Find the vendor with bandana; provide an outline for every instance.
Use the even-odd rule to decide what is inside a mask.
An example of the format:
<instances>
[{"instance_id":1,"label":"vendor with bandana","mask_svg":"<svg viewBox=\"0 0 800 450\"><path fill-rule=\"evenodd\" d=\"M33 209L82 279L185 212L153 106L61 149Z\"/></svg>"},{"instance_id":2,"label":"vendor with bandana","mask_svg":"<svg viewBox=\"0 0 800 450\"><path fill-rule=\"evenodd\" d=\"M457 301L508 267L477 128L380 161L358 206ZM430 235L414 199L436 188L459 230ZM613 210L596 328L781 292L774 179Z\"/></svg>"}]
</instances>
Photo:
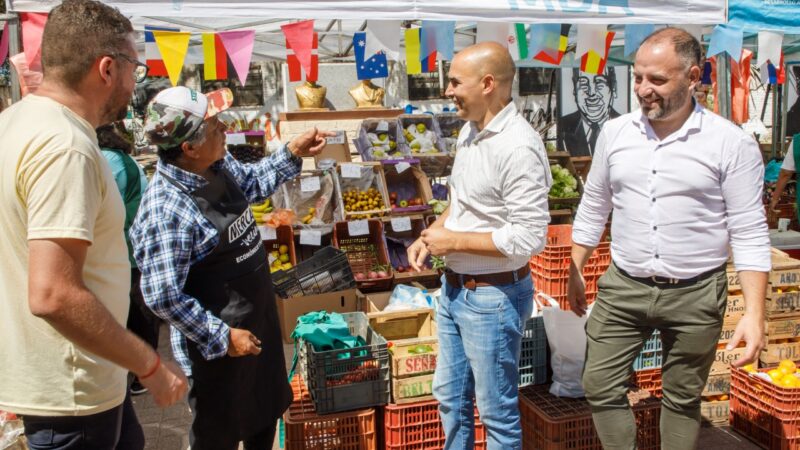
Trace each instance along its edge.
<instances>
[{"instance_id":1,"label":"vendor with bandana","mask_svg":"<svg viewBox=\"0 0 800 450\"><path fill-rule=\"evenodd\" d=\"M267 199L281 184L300 174L303 157L316 155L322 150L330 133L311 130L299 136L268 157L255 164L242 164L226 153L225 126L215 115L232 104L232 93L226 89L205 95L184 87L173 87L160 92L147 107L145 134L150 144L157 146L159 158L158 167L145 193L130 234L136 260L142 272L141 288L146 302L155 314L170 324L173 354L190 380L189 402L194 416L189 441L193 450L234 450L242 440L246 449L272 448L277 420L291 403L292 395L287 379L281 335L266 252L249 205Z\"/></svg>"}]
</instances>

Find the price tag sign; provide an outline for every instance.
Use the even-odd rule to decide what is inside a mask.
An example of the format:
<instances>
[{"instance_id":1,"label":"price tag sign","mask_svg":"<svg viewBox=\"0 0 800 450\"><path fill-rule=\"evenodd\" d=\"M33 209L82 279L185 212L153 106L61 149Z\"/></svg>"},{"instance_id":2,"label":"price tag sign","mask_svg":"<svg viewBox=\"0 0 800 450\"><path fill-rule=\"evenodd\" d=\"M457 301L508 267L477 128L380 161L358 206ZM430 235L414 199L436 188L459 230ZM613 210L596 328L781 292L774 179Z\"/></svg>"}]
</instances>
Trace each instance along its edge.
<instances>
[{"instance_id":1,"label":"price tag sign","mask_svg":"<svg viewBox=\"0 0 800 450\"><path fill-rule=\"evenodd\" d=\"M315 192L320 190L320 178L317 176L313 176L309 177L301 178L300 183L301 181L301 192Z\"/></svg>"},{"instance_id":2,"label":"price tag sign","mask_svg":"<svg viewBox=\"0 0 800 450\"><path fill-rule=\"evenodd\" d=\"M321 231L317 230L300 230L300 244L302 245L321 246Z\"/></svg>"},{"instance_id":3,"label":"price tag sign","mask_svg":"<svg viewBox=\"0 0 800 450\"><path fill-rule=\"evenodd\" d=\"M411 230L411 221L409 217L399 217L391 219L391 223L392 229L396 232L402 232Z\"/></svg>"},{"instance_id":4,"label":"price tag sign","mask_svg":"<svg viewBox=\"0 0 800 450\"><path fill-rule=\"evenodd\" d=\"M346 139L346 136L344 131L340 130L341 131L336 131L336 135L331 137L326 138L327 145L328 144L344 144Z\"/></svg>"},{"instance_id":5,"label":"price tag sign","mask_svg":"<svg viewBox=\"0 0 800 450\"><path fill-rule=\"evenodd\" d=\"M268 253L268 259L269 265L272 265L277 259L270 253Z\"/></svg>"},{"instance_id":6,"label":"price tag sign","mask_svg":"<svg viewBox=\"0 0 800 450\"><path fill-rule=\"evenodd\" d=\"M262 241L276 240L277 238L276 229L271 227L263 226L258 226L258 228Z\"/></svg>"},{"instance_id":7,"label":"price tag sign","mask_svg":"<svg viewBox=\"0 0 800 450\"><path fill-rule=\"evenodd\" d=\"M350 236L358 236L365 235L369 234L369 225L367 220L359 220L353 221L348 222L348 231Z\"/></svg>"},{"instance_id":8,"label":"price tag sign","mask_svg":"<svg viewBox=\"0 0 800 450\"><path fill-rule=\"evenodd\" d=\"M410 168L412 166L408 163L404 162L400 162L395 165L395 167L398 174L399 174Z\"/></svg>"},{"instance_id":9,"label":"price tag sign","mask_svg":"<svg viewBox=\"0 0 800 450\"><path fill-rule=\"evenodd\" d=\"M357 179L361 177L361 166L355 164L345 163L341 165L341 173L343 178L355 178Z\"/></svg>"},{"instance_id":10,"label":"price tag sign","mask_svg":"<svg viewBox=\"0 0 800 450\"><path fill-rule=\"evenodd\" d=\"M246 144L246 139L244 133L226 133L226 145L235 145Z\"/></svg>"},{"instance_id":11,"label":"price tag sign","mask_svg":"<svg viewBox=\"0 0 800 450\"><path fill-rule=\"evenodd\" d=\"M379 133L382 132L388 132L389 130L389 125L387 121L383 120L380 120L375 130L375 132Z\"/></svg>"}]
</instances>

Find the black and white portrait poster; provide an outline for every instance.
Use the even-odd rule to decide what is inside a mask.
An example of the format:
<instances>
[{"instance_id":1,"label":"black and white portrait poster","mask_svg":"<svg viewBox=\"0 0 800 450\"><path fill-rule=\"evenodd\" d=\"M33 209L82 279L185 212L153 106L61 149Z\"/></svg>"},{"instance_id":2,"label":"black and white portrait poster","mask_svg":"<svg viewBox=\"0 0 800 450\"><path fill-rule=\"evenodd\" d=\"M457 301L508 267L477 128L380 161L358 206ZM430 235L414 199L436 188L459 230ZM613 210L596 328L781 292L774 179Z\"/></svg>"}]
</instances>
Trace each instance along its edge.
<instances>
[{"instance_id":1,"label":"black and white portrait poster","mask_svg":"<svg viewBox=\"0 0 800 450\"><path fill-rule=\"evenodd\" d=\"M596 75L580 72L579 68L561 68L559 76L559 99L558 106L559 116L557 125L558 149L569 152L572 157L592 156L600 130L607 120L629 112L630 108L629 66L606 66L602 74Z\"/></svg>"},{"instance_id":2,"label":"black and white portrait poster","mask_svg":"<svg viewBox=\"0 0 800 450\"><path fill-rule=\"evenodd\" d=\"M786 72L786 88L788 88L788 104L786 120L786 136L791 137L800 132L800 95L797 94L800 89L800 65L788 65Z\"/></svg>"}]
</instances>

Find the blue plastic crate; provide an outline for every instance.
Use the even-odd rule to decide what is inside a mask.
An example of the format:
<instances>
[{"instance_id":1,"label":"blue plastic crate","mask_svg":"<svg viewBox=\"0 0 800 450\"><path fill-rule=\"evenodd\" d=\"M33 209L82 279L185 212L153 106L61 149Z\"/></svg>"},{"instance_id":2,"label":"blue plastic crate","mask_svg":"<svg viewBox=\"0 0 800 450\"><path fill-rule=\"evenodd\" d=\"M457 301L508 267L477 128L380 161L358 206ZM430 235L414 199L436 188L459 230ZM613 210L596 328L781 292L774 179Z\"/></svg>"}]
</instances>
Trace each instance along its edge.
<instances>
[{"instance_id":1,"label":"blue plastic crate","mask_svg":"<svg viewBox=\"0 0 800 450\"><path fill-rule=\"evenodd\" d=\"M662 344L659 331L655 330L650 338L646 341L642 350L635 360L633 364L634 371L639 371L660 368L662 364Z\"/></svg>"},{"instance_id":2,"label":"blue plastic crate","mask_svg":"<svg viewBox=\"0 0 800 450\"><path fill-rule=\"evenodd\" d=\"M548 346L543 319L541 316L531 318L527 321L521 344L521 352L519 368L519 386L521 387L530 385L543 384L547 382L547 348Z\"/></svg>"}]
</instances>

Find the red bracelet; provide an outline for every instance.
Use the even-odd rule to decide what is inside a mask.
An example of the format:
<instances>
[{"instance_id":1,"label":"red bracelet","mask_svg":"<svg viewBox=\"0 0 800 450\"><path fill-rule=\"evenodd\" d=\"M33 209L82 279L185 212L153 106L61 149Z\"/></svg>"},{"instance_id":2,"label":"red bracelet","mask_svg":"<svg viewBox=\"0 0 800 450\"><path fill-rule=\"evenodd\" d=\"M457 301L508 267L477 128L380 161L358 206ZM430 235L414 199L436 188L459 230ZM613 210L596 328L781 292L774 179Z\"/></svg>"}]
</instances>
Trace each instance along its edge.
<instances>
[{"instance_id":1,"label":"red bracelet","mask_svg":"<svg viewBox=\"0 0 800 450\"><path fill-rule=\"evenodd\" d=\"M157 354L157 359L155 364L152 369L149 370L145 375L137 377L140 381L145 379L151 376L157 371L161 364L161 360L160 355Z\"/></svg>"}]
</instances>

